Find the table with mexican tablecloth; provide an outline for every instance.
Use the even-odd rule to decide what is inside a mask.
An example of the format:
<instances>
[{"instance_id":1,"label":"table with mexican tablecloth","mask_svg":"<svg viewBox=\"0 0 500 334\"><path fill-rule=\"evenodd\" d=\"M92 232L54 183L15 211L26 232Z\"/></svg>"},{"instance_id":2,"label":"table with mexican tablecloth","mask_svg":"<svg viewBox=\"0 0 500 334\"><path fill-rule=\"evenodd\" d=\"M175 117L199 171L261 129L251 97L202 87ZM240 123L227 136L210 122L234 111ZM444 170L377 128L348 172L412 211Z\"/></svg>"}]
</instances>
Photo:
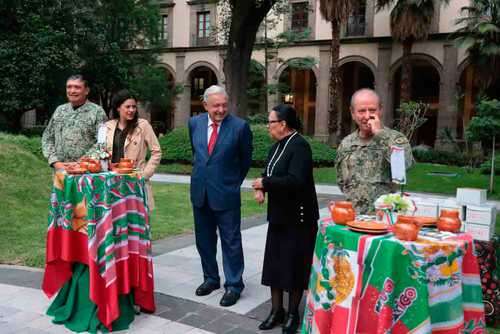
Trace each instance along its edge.
<instances>
[{"instance_id":1,"label":"table with mexican tablecloth","mask_svg":"<svg viewBox=\"0 0 500 334\"><path fill-rule=\"evenodd\" d=\"M42 288L48 297L60 292L47 312L73 330L95 331L99 329L109 330L128 327L128 323L123 326L114 326L125 311L122 307L125 297L145 311L154 312L153 271L149 219L145 183L144 179L137 174L121 175L110 172L94 174L72 175L58 172L54 176L54 182L51 194L46 247L46 264ZM84 299L88 300L87 305L80 307L81 311L75 311L76 307L62 304L81 304ZM129 315L129 319L133 319L133 306ZM73 312L81 312L73 317L80 319L71 319ZM88 296L81 297L88 292ZM89 317L82 320L82 316ZM72 298L69 303L66 299Z\"/></svg>"},{"instance_id":2,"label":"table with mexican tablecloth","mask_svg":"<svg viewBox=\"0 0 500 334\"><path fill-rule=\"evenodd\" d=\"M378 235L371 235L354 232L344 226L336 225L329 219L323 219L320 223L315 249L303 322L302 333L334 334L373 333L481 333L485 326L481 287L477 260L473 252L473 245L471 236L467 234L460 234L446 239L420 238L413 242L398 241L392 234Z\"/></svg>"}]
</instances>

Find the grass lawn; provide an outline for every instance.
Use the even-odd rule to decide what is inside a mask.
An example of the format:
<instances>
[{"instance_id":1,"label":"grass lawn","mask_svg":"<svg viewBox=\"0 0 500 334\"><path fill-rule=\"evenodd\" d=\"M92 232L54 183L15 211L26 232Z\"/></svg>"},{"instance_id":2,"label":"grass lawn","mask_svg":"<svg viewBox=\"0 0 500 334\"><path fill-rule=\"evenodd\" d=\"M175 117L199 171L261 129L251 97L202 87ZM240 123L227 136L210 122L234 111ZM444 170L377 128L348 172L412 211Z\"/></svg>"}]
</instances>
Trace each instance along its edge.
<instances>
[{"instance_id":1,"label":"grass lawn","mask_svg":"<svg viewBox=\"0 0 500 334\"><path fill-rule=\"evenodd\" d=\"M193 230L193 217L191 203L189 197L189 185L171 184L164 184L154 183L153 187L156 209L152 216L152 238L155 240L178 234L189 233ZM253 193L248 191L242 191L242 217L248 217L265 213L265 206L257 204L253 198Z\"/></svg>"},{"instance_id":2,"label":"grass lawn","mask_svg":"<svg viewBox=\"0 0 500 334\"><path fill-rule=\"evenodd\" d=\"M478 170L470 170L460 167L423 163L419 163L408 172L408 184L404 188L409 191L445 194L455 196L457 187L488 188L489 182L489 176L480 174ZM314 172L315 182L323 184L336 184L336 172L334 167L325 167L321 168L315 168ZM191 165L175 164L159 165L158 173L191 174ZM495 177L495 193L488 193L488 198L492 200L500 200L500 176ZM264 168L251 168L247 177L254 178L260 176ZM431 172L444 173L454 173L457 175L452 177L437 175L427 175Z\"/></svg>"}]
</instances>

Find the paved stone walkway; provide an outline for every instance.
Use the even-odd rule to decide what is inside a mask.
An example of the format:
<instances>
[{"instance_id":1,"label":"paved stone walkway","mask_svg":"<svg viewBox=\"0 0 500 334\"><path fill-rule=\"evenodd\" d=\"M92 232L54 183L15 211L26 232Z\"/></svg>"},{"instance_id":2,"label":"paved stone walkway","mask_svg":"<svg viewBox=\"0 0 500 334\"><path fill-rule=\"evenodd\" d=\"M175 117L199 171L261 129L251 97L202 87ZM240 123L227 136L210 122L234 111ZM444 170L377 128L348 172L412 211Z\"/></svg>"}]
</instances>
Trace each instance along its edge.
<instances>
[{"instance_id":1,"label":"paved stone walkway","mask_svg":"<svg viewBox=\"0 0 500 334\"><path fill-rule=\"evenodd\" d=\"M260 285L261 272L266 233L267 229L265 216L258 216L242 220L242 233L245 261L244 281L246 286L238 303L230 308L220 307L219 302L223 292L222 288L205 297L198 297L193 293L202 280L201 266L193 235L185 235L157 241L153 243L155 282L155 296L158 311L153 315L141 314L137 316L130 329L121 333L154 334L158 333L179 334L215 333L229 334L266 333L272 334L281 333L281 329L277 328L271 331L258 331L257 326L267 315L270 309L269 289ZM0 265L0 334L19 333L69 333L63 326L51 324L51 318L44 314L50 302L40 289L43 272L39 269ZM326 202L342 198L338 186L318 185L317 190L321 209L320 216L327 216ZM159 174L152 179L156 182L177 183L189 183L189 177L183 176ZM250 189L251 180L246 180L243 189ZM219 243L218 262L222 265L220 246ZM220 267L221 279L223 279L223 271ZM440 197L439 196L424 194L424 196ZM497 206L500 210L500 203L496 202Z\"/></svg>"}]
</instances>

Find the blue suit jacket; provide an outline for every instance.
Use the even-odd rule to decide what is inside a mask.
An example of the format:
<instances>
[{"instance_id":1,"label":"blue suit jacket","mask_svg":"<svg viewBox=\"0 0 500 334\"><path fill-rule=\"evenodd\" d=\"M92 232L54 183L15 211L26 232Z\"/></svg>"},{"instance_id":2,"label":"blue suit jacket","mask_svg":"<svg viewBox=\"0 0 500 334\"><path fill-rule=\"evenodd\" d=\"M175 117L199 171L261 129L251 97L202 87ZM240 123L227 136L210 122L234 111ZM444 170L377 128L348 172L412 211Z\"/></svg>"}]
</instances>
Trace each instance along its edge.
<instances>
[{"instance_id":1,"label":"blue suit jacket","mask_svg":"<svg viewBox=\"0 0 500 334\"><path fill-rule=\"evenodd\" d=\"M203 113L190 119L188 126L193 155L193 167L190 186L191 200L194 206L199 207L203 206L206 198L211 209L216 210L224 210L235 209L241 205L240 187L250 167L252 159L252 134L249 126L244 120L230 114L226 116L221 124L215 146L211 155L208 154L207 132L208 128L208 113Z\"/></svg>"}]
</instances>

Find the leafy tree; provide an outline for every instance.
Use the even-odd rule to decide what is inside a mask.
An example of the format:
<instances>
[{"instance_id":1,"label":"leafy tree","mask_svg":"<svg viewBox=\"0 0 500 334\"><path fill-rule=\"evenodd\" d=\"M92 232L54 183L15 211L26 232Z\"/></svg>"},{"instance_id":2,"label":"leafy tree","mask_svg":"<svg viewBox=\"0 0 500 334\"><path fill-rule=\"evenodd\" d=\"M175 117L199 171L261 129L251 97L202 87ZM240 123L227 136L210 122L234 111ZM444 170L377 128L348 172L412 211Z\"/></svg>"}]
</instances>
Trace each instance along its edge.
<instances>
[{"instance_id":1,"label":"leafy tree","mask_svg":"<svg viewBox=\"0 0 500 334\"><path fill-rule=\"evenodd\" d=\"M344 24L353 10L358 4L359 0L320 0L320 13L325 20L329 21L331 25L332 37L330 48L331 48L331 64L330 73L329 96L329 133L334 136L334 141L339 142L340 138L340 118L341 112L337 108L340 104L340 93L342 81L339 66L340 44L340 33L342 24Z\"/></svg>"},{"instance_id":2,"label":"leafy tree","mask_svg":"<svg viewBox=\"0 0 500 334\"><path fill-rule=\"evenodd\" d=\"M457 35L455 40L458 45L467 49L470 61L478 73L477 79L477 83L484 89L488 88L494 81L500 78L500 0L476 0L471 2L470 6L466 6L461 8L463 16L456 21L457 25L462 26L456 31Z\"/></svg>"},{"instance_id":3,"label":"leafy tree","mask_svg":"<svg viewBox=\"0 0 500 334\"><path fill-rule=\"evenodd\" d=\"M401 103L401 104L398 110L399 117L396 121L395 128L406 136L406 137L411 142L416 131L419 128L428 120L425 115L429 108L429 105L422 102L409 101Z\"/></svg>"},{"instance_id":4,"label":"leafy tree","mask_svg":"<svg viewBox=\"0 0 500 334\"><path fill-rule=\"evenodd\" d=\"M401 68L401 102L408 102L411 98L411 62L410 58L411 50L415 42L427 39L431 29L432 20L437 7L443 3L448 4L450 0L441 0L437 1L433 0L379 0L377 4L377 9L379 10L392 4L396 3L391 12L391 31L392 37L403 44L403 56Z\"/></svg>"},{"instance_id":5,"label":"leafy tree","mask_svg":"<svg viewBox=\"0 0 500 334\"><path fill-rule=\"evenodd\" d=\"M390 15L390 24L392 37L402 43L403 49L400 95L401 102L408 102L411 98L411 63L410 56L413 44L417 41L427 39L428 34L430 33L432 20L437 6L443 3L448 4L450 0L441 0L437 1L433 0L377 0L377 9L379 10L395 3Z\"/></svg>"},{"instance_id":6,"label":"leafy tree","mask_svg":"<svg viewBox=\"0 0 500 334\"><path fill-rule=\"evenodd\" d=\"M108 109L110 99L113 93L120 89L137 87L139 78L147 79L142 73L153 73L156 60L155 44L159 19L158 8L149 1L143 0L120 0L98 1L82 0L77 2L54 0L32 0L28 1L6 0L0 6L0 74L4 79L0 84L3 98L0 102L0 115L12 130L18 130L20 126L20 117L24 111L32 109L41 109L53 111L56 105L64 101L64 83L69 74L79 72L87 76L92 84L91 97ZM163 96L167 86L152 85L147 96Z\"/></svg>"},{"instance_id":7,"label":"leafy tree","mask_svg":"<svg viewBox=\"0 0 500 334\"><path fill-rule=\"evenodd\" d=\"M74 4L63 4L55 0L46 0L18 1L3 1L0 7L0 62L0 90L2 94L0 101L0 124L4 123L5 130L10 129L15 131L20 129L20 119L24 111L57 103L60 90L58 83L78 64L78 60L71 36L66 31L68 16L67 11L70 6L72 11Z\"/></svg>"},{"instance_id":8,"label":"leafy tree","mask_svg":"<svg viewBox=\"0 0 500 334\"><path fill-rule=\"evenodd\" d=\"M227 41L227 50L223 65L226 81L226 86L229 96L229 108L236 111L242 115L246 115L246 92L250 65L251 55L256 39L256 35L260 25L275 3L282 0L248 0L244 1L230 0L221 0L227 3L231 14L227 19L231 20L228 22L229 30Z\"/></svg>"},{"instance_id":9,"label":"leafy tree","mask_svg":"<svg viewBox=\"0 0 500 334\"><path fill-rule=\"evenodd\" d=\"M466 130L466 136L468 140L480 141L486 146L491 144L491 163L490 186L490 191L493 191L495 164L495 149L496 139L500 134L500 101L495 99L480 98L476 107L477 113L470 122Z\"/></svg>"}]
</instances>

